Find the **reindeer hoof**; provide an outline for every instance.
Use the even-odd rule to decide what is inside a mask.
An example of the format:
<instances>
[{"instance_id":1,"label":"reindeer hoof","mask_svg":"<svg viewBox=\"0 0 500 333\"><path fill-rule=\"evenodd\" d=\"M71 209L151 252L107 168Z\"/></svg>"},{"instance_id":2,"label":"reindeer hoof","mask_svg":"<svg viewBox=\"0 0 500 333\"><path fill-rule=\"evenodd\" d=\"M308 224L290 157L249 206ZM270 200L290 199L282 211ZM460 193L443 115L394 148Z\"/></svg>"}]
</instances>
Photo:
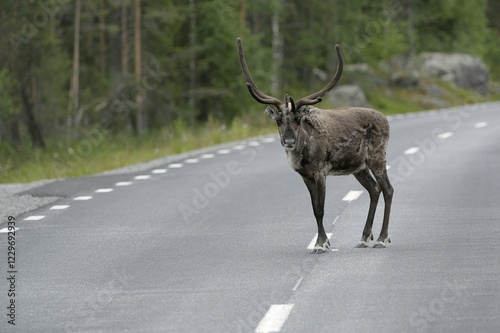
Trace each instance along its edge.
<instances>
[{"instance_id":1,"label":"reindeer hoof","mask_svg":"<svg viewBox=\"0 0 500 333\"><path fill-rule=\"evenodd\" d=\"M328 252L330 246L330 242L328 238L322 245L321 245L317 243L311 251L310 253L313 254L319 254L323 253Z\"/></svg>"},{"instance_id":2,"label":"reindeer hoof","mask_svg":"<svg viewBox=\"0 0 500 333\"><path fill-rule=\"evenodd\" d=\"M354 247L356 248L367 248L370 240L373 240L373 235L372 233L365 239L363 236L360 242Z\"/></svg>"},{"instance_id":3,"label":"reindeer hoof","mask_svg":"<svg viewBox=\"0 0 500 333\"><path fill-rule=\"evenodd\" d=\"M391 243L391 240L389 236L387 238L383 239L383 240L379 238L379 239L375 245L372 247L377 248L386 248L389 243Z\"/></svg>"}]
</instances>

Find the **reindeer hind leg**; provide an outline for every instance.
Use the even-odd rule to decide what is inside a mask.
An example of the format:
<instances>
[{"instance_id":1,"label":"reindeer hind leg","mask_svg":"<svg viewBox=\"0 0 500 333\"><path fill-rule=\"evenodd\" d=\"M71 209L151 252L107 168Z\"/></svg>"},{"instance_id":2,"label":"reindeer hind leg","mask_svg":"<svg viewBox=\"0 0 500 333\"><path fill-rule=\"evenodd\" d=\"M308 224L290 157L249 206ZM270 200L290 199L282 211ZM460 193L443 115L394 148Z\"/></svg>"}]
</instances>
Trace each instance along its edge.
<instances>
[{"instance_id":1,"label":"reindeer hind leg","mask_svg":"<svg viewBox=\"0 0 500 333\"><path fill-rule=\"evenodd\" d=\"M377 248L385 248L391 241L388 231L390 215L394 190L392 186L388 177L386 168L385 163L382 169L376 172L372 171L375 177L375 178L381 189L383 194L385 206L384 207L384 212L382 228L380 234L374 247Z\"/></svg>"},{"instance_id":2,"label":"reindeer hind leg","mask_svg":"<svg viewBox=\"0 0 500 333\"><path fill-rule=\"evenodd\" d=\"M370 240L373 240L372 226L381 190L375 179L374 179L369 170L365 168L354 175L358 181L368 192L370 196L370 203L369 210L365 225L363 231L361 239L356 248L367 248Z\"/></svg>"}]
</instances>

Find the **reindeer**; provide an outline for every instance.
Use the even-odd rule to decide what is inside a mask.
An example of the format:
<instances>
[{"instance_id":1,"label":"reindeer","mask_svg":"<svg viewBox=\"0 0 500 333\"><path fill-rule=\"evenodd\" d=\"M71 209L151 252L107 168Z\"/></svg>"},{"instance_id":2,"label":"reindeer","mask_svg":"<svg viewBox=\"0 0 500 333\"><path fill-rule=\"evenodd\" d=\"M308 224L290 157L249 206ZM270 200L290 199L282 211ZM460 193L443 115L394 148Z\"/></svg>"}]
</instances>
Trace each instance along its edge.
<instances>
[{"instance_id":1,"label":"reindeer","mask_svg":"<svg viewBox=\"0 0 500 333\"><path fill-rule=\"evenodd\" d=\"M312 106L322 101L322 97L338 83L343 69L343 56L339 45L335 46L338 59L337 71L332 80L320 91L295 101L292 96L285 94L283 102L276 98L265 94L257 88L250 74L245 58L241 39L237 37L237 42L241 67L246 80L246 85L252 97L257 101L268 106L264 112L277 122L281 144L285 149L289 165L301 175L310 195L314 214L317 223L318 233L317 241L311 253L324 253L329 249L330 243L323 226L324 207L327 175L353 175L368 192L370 197L370 206L360 242L355 247L366 248L373 239L372 226L380 194L383 193L385 205L382 228L374 248L385 248L391 241L388 230L392 199L394 191L387 174L386 163L386 149L389 137L389 125L386 117L378 111L369 108L353 107L329 110L320 109Z\"/></svg>"}]
</instances>

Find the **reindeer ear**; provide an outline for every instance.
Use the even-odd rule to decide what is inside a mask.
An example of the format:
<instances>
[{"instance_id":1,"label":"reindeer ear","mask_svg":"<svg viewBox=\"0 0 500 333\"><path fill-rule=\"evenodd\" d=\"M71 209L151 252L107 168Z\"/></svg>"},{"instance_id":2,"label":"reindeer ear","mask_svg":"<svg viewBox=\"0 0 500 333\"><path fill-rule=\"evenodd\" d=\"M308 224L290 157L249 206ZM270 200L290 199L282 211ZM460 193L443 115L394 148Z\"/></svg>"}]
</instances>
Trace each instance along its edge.
<instances>
[{"instance_id":1,"label":"reindeer ear","mask_svg":"<svg viewBox=\"0 0 500 333\"><path fill-rule=\"evenodd\" d=\"M267 106L265 110L265 113L272 118L277 121L281 118L279 112L278 108L275 106Z\"/></svg>"},{"instance_id":2,"label":"reindeer ear","mask_svg":"<svg viewBox=\"0 0 500 333\"><path fill-rule=\"evenodd\" d=\"M295 113L296 120L299 121L300 121L301 118L306 115L309 114L310 110L310 109L309 105L304 105L306 106L301 106Z\"/></svg>"}]
</instances>

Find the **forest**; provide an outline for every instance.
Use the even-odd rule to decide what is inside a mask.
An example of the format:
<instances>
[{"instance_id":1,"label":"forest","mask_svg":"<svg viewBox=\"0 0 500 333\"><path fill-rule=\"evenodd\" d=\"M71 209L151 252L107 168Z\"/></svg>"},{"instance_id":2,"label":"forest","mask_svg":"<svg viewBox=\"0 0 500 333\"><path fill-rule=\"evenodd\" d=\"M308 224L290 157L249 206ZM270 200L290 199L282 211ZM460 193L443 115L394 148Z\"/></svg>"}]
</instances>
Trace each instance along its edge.
<instances>
[{"instance_id":1,"label":"forest","mask_svg":"<svg viewBox=\"0 0 500 333\"><path fill-rule=\"evenodd\" d=\"M231 126L252 135L247 126L262 127L261 122L253 123L248 118L264 118L262 106L255 103L248 94L239 65L235 41L238 36L243 39L252 74L263 90L279 97L286 90L305 94L325 84L317 73L334 73L336 67L335 44L341 44L347 63L366 63L372 66L398 55L409 57L424 51L456 52L472 54L481 58L490 70L492 81L500 81L500 0L324 0L318 1L276 0L0 0L0 182L16 179L8 176L30 163L41 163L49 157L59 168L51 177L65 176L71 160L79 162L98 153L101 142L115 142L105 154L124 145L133 145L153 136L158 146L188 135L196 136L201 129L216 124L216 132ZM145 159L180 150L165 151L156 147L155 153ZM79 146L79 159L73 156Z\"/></svg>"}]
</instances>

